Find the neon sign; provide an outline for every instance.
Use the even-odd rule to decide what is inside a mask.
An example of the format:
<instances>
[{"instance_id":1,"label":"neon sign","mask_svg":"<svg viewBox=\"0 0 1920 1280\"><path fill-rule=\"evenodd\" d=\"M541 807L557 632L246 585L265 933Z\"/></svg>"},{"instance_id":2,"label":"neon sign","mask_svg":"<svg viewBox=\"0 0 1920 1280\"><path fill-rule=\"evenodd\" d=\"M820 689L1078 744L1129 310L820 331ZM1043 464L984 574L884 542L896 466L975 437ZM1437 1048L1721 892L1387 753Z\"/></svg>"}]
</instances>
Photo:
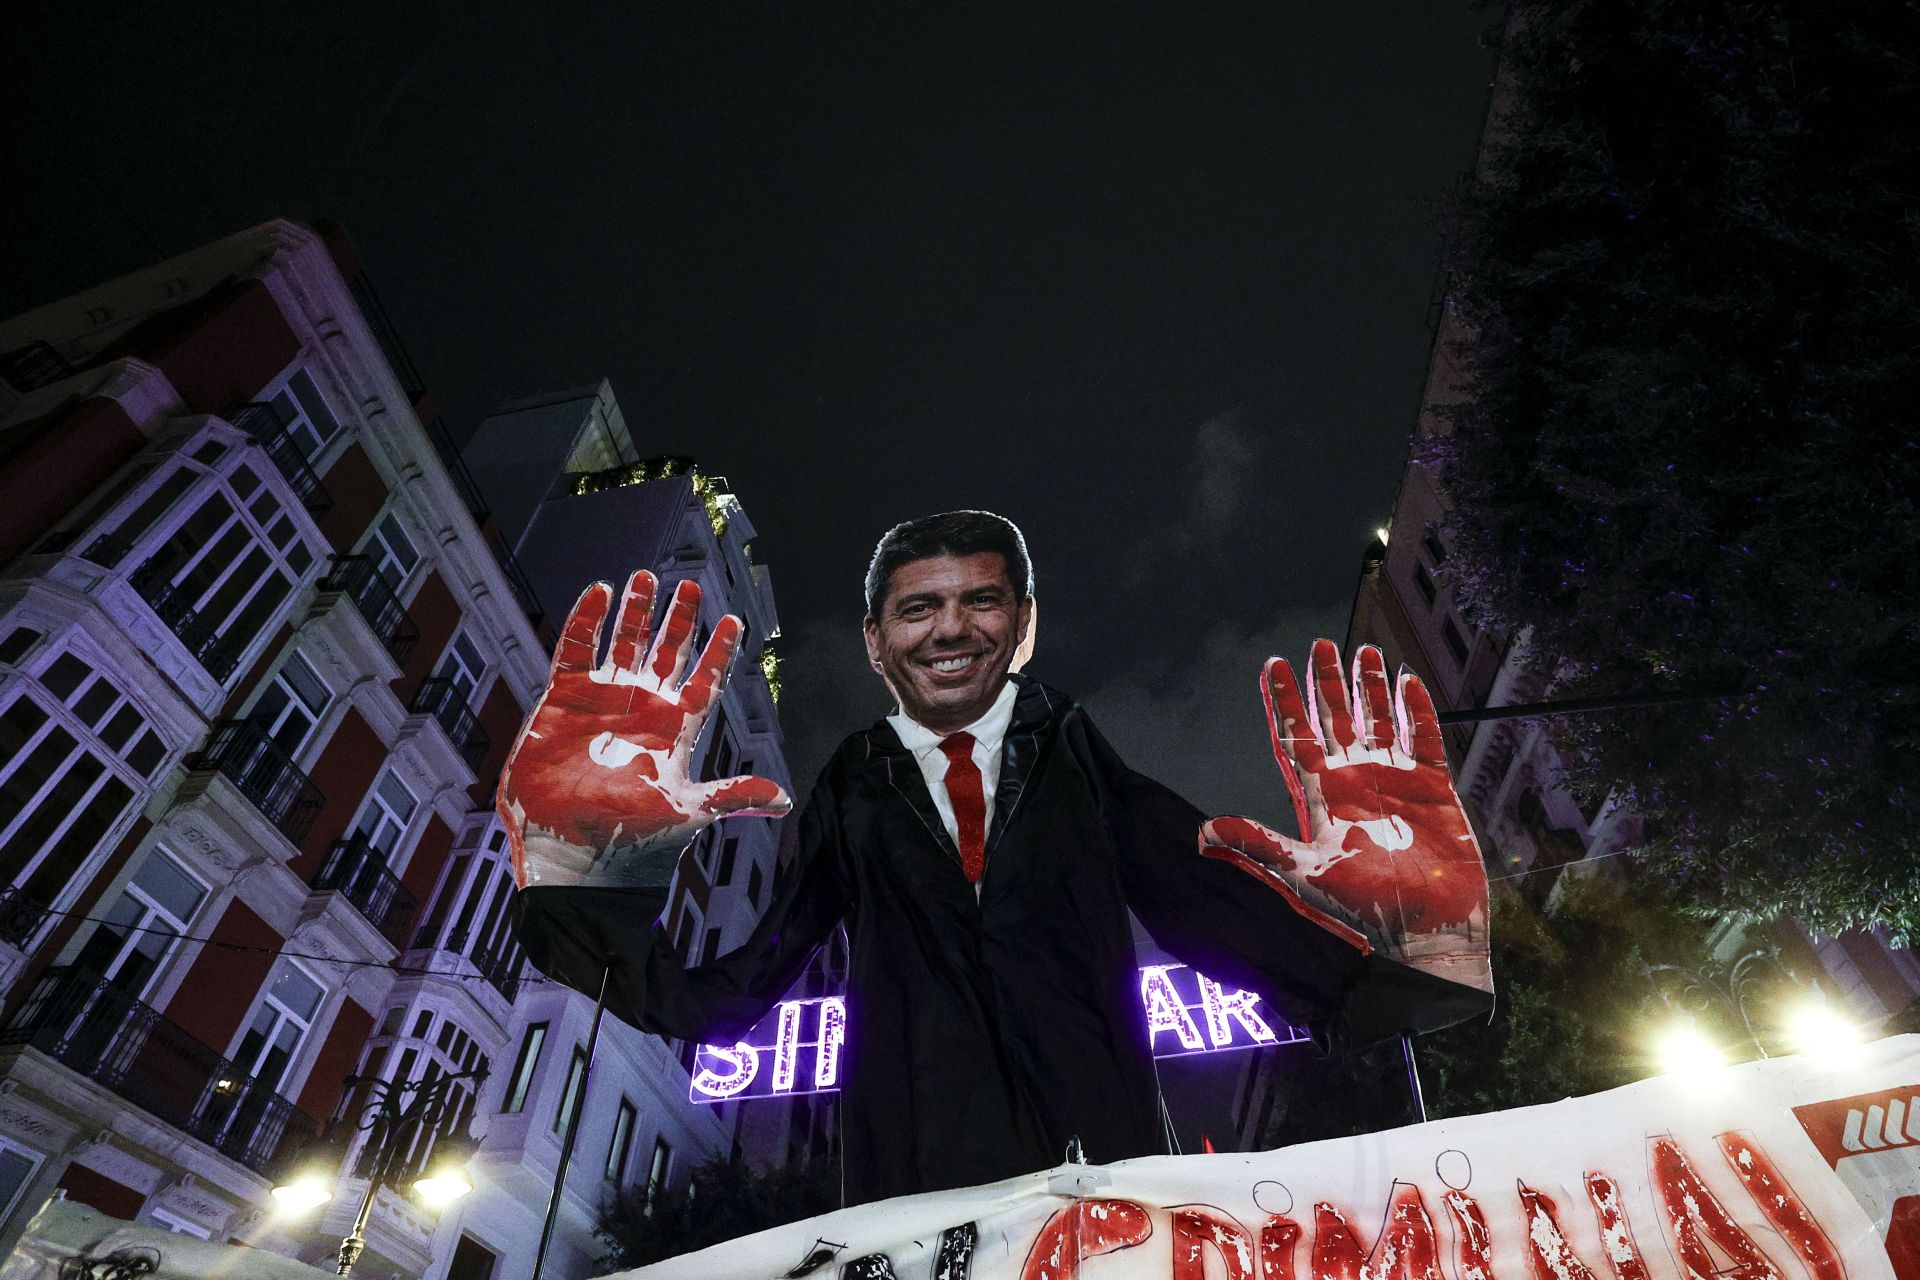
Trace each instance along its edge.
<instances>
[{"instance_id":1,"label":"neon sign","mask_svg":"<svg viewBox=\"0 0 1920 1280\"><path fill-rule=\"evenodd\" d=\"M732 1046L700 1045L695 1054L688 1096L695 1103L715 1103L744 1098L791 1096L838 1090L848 1011L842 996L784 1001ZM1138 982L1154 1057L1175 1057L1301 1042L1309 1039L1304 1032L1269 1016L1256 993L1228 988L1181 964L1142 965Z\"/></svg>"}]
</instances>

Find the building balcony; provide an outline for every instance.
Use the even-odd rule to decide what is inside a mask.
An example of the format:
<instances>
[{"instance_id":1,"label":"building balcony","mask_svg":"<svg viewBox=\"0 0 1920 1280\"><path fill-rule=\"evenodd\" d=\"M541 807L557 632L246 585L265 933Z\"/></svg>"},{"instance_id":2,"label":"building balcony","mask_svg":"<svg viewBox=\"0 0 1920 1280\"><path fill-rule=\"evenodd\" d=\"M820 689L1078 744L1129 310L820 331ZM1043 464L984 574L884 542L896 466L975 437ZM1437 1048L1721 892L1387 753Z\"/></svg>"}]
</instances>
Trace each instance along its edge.
<instances>
[{"instance_id":1,"label":"building balcony","mask_svg":"<svg viewBox=\"0 0 1920 1280\"><path fill-rule=\"evenodd\" d=\"M288 840L297 845L304 839L324 801L324 796L261 727L248 720L228 720L217 725L205 748L189 761L189 769L217 772L228 779Z\"/></svg>"},{"instance_id":2,"label":"building balcony","mask_svg":"<svg viewBox=\"0 0 1920 1280\"><path fill-rule=\"evenodd\" d=\"M519 957L515 955L492 957L485 956L475 957L474 962L482 977L510 1004L516 999L521 979L521 963Z\"/></svg>"},{"instance_id":3,"label":"building balcony","mask_svg":"<svg viewBox=\"0 0 1920 1280\"><path fill-rule=\"evenodd\" d=\"M352 600L369 626L396 662L404 663L419 640L418 628L383 576L368 557L358 555L332 556L332 567L319 585L319 591L343 594Z\"/></svg>"},{"instance_id":4,"label":"building balcony","mask_svg":"<svg viewBox=\"0 0 1920 1280\"><path fill-rule=\"evenodd\" d=\"M232 674L251 636L222 634L217 620L201 617L190 602L205 596L208 585L193 574L173 583L152 559L130 574L129 584L215 681L223 685ZM100 539L84 554L98 564L100 555L124 555L124 550L107 539Z\"/></svg>"},{"instance_id":5,"label":"building balcony","mask_svg":"<svg viewBox=\"0 0 1920 1280\"><path fill-rule=\"evenodd\" d=\"M535 593L530 580L503 536L496 533L491 542L491 548L506 577L518 603L530 622L537 628L546 615Z\"/></svg>"},{"instance_id":6,"label":"building balcony","mask_svg":"<svg viewBox=\"0 0 1920 1280\"><path fill-rule=\"evenodd\" d=\"M0 1044L30 1046L259 1174L274 1172L318 1135L319 1124L265 1084L238 1070L233 1063L145 1004L92 972L63 966L47 971L0 1036Z\"/></svg>"},{"instance_id":7,"label":"building balcony","mask_svg":"<svg viewBox=\"0 0 1920 1280\"><path fill-rule=\"evenodd\" d=\"M384 854L367 842L363 836L356 835L333 843L324 863L309 883L314 890L339 892L360 914L397 948L403 948L419 902L413 893L406 889L386 864Z\"/></svg>"},{"instance_id":8,"label":"building balcony","mask_svg":"<svg viewBox=\"0 0 1920 1280\"><path fill-rule=\"evenodd\" d=\"M477 769L491 746L490 734L478 723L476 714L459 688L450 678L433 677L424 681L411 702L410 712L429 716L439 724L456 750L471 768Z\"/></svg>"},{"instance_id":9,"label":"building balcony","mask_svg":"<svg viewBox=\"0 0 1920 1280\"><path fill-rule=\"evenodd\" d=\"M267 453L307 510L318 515L331 509L334 501L300 446L287 432L277 411L267 403L249 402L230 412L226 417L233 425L243 431Z\"/></svg>"}]
</instances>

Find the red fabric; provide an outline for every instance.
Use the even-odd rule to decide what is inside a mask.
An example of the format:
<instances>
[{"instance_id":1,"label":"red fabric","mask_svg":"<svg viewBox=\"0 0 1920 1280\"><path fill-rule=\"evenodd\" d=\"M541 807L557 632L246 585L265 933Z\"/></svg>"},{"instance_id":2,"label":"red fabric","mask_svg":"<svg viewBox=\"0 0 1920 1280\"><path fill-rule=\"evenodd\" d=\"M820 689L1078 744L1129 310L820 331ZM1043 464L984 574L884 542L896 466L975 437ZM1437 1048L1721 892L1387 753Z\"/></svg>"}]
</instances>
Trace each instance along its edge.
<instances>
[{"instance_id":1,"label":"red fabric","mask_svg":"<svg viewBox=\"0 0 1920 1280\"><path fill-rule=\"evenodd\" d=\"M983 777L972 757L975 738L963 730L945 737L939 746L949 763L944 782L955 815L961 859L967 879L976 883L982 878L984 868L985 809Z\"/></svg>"}]
</instances>

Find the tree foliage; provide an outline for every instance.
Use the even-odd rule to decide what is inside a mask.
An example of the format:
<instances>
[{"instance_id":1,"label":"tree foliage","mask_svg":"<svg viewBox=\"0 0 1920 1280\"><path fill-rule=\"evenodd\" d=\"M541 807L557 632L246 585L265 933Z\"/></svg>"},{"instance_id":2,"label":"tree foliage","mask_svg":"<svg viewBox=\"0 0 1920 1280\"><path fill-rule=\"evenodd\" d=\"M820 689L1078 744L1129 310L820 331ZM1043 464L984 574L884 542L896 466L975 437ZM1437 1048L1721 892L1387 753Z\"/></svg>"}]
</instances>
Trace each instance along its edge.
<instances>
[{"instance_id":1,"label":"tree foliage","mask_svg":"<svg viewBox=\"0 0 1920 1280\"><path fill-rule=\"evenodd\" d=\"M1920 446L1914 420L1920 397L1920 148L1920 12L1912 2L1832 6L1723 0L1521 0L1504 41L1501 82L1481 171L1461 194L1449 266L1466 397L1430 444L1456 508L1449 524L1456 594L1482 620L1531 633L1536 652L1561 660L1559 695L1746 686L1744 697L1569 722L1583 785L1619 791L1646 818L1649 860L1700 905L1757 919L1791 914L1822 932L1882 923L1899 939L1920 938L1920 866L1914 791L1919 777Z\"/></svg>"},{"instance_id":2,"label":"tree foliage","mask_svg":"<svg viewBox=\"0 0 1920 1280\"><path fill-rule=\"evenodd\" d=\"M627 1186L604 1204L594 1234L609 1247L602 1264L612 1268L637 1267L840 1208L841 1188L838 1160L818 1159L801 1169L779 1168L758 1172L743 1162L716 1157L694 1168L685 1191L649 1197L644 1186Z\"/></svg>"}]
</instances>

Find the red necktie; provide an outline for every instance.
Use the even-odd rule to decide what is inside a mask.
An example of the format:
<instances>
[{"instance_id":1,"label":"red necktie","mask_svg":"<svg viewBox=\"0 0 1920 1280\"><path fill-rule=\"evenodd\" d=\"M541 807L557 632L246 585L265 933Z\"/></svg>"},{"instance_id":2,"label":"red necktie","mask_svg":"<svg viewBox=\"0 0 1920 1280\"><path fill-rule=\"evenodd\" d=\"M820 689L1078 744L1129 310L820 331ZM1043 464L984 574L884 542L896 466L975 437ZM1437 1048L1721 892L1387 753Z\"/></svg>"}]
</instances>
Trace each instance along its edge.
<instances>
[{"instance_id":1,"label":"red necktie","mask_svg":"<svg viewBox=\"0 0 1920 1280\"><path fill-rule=\"evenodd\" d=\"M976 739L964 730L948 736L940 744L940 749L949 762L944 781L956 821L959 849L964 872L969 882L978 883L984 872L985 805L982 774L971 756Z\"/></svg>"}]
</instances>

